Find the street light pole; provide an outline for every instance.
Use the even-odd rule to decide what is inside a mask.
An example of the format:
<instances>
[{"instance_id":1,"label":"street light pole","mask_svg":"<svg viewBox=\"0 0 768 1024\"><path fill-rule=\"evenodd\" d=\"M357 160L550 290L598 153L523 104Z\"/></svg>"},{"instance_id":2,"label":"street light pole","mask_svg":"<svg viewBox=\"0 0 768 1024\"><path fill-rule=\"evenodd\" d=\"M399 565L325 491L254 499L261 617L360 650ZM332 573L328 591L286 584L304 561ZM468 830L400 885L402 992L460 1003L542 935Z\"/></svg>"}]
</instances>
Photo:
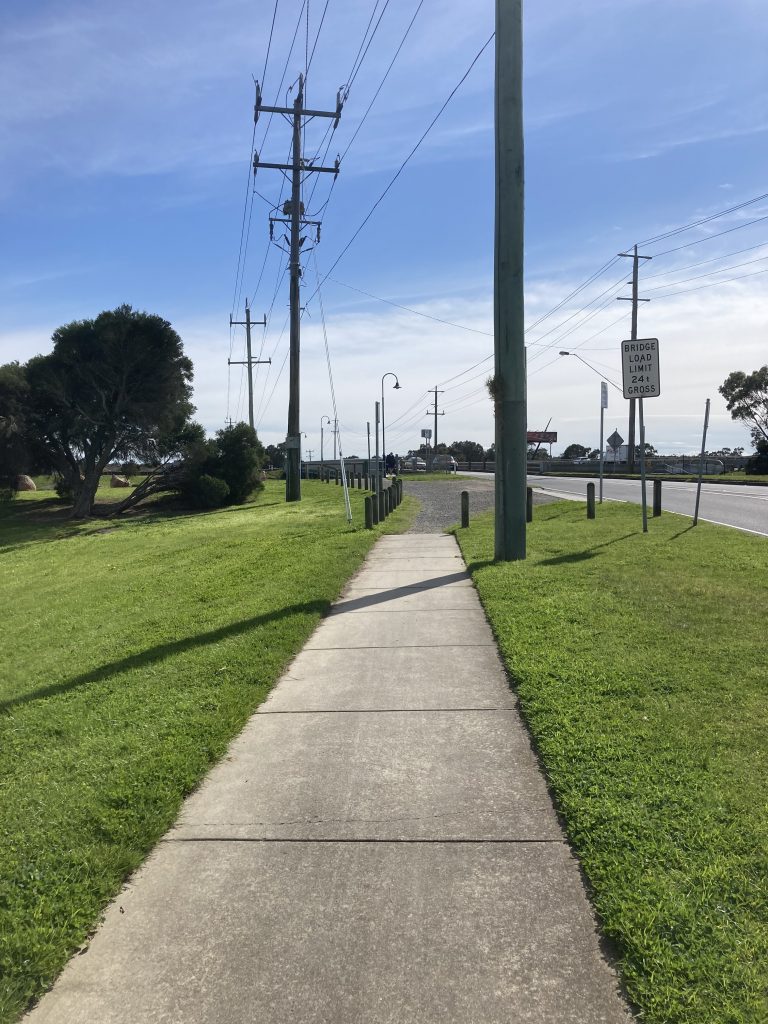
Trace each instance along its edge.
<instances>
[{"instance_id":1,"label":"street light pole","mask_svg":"<svg viewBox=\"0 0 768 1024\"><path fill-rule=\"evenodd\" d=\"M400 389L399 381L395 373L390 371L384 374L381 379L381 422L382 444L382 456L386 464L385 424L384 413L384 381L387 376L392 376L396 379L392 389Z\"/></svg>"},{"instance_id":2,"label":"street light pole","mask_svg":"<svg viewBox=\"0 0 768 1024\"><path fill-rule=\"evenodd\" d=\"M329 416L323 415L321 418L321 444L320 448L321 460L321 479L324 473L324 421L327 420L330 426L331 421Z\"/></svg>"}]
</instances>

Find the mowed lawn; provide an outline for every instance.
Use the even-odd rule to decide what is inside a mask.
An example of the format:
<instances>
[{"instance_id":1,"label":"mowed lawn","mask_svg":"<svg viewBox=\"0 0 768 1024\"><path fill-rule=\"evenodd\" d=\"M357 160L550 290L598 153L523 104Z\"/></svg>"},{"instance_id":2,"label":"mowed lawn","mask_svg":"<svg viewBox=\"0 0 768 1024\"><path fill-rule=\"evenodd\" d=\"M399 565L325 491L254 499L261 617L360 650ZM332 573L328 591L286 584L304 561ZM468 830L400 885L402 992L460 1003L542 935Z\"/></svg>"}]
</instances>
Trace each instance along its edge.
<instances>
[{"instance_id":1,"label":"mowed lawn","mask_svg":"<svg viewBox=\"0 0 768 1024\"><path fill-rule=\"evenodd\" d=\"M285 504L283 483L274 481L249 505L204 513L69 525L50 498L32 494L0 507L0 600L3 610L0 685L0 1022L14 1021L33 997L40 994L93 928L105 903L172 823L182 800L216 761L306 639L379 534L406 527L416 504L409 500L374 532L362 529L362 493L351 492L356 530L346 524L341 487L304 482L302 503Z\"/></svg>"},{"instance_id":2,"label":"mowed lawn","mask_svg":"<svg viewBox=\"0 0 768 1024\"><path fill-rule=\"evenodd\" d=\"M572 841L584 867L605 934L614 944L628 992L646 1024L765 1024L768 1019L768 545L766 539L664 513L642 534L639 508L613 503L599 507L596 521L587 521L583 504L567 502L537 507L528 535L527 561L493 566L493 521L485 515L457 534L499 643Z\"/></svg>"}]
</instances>

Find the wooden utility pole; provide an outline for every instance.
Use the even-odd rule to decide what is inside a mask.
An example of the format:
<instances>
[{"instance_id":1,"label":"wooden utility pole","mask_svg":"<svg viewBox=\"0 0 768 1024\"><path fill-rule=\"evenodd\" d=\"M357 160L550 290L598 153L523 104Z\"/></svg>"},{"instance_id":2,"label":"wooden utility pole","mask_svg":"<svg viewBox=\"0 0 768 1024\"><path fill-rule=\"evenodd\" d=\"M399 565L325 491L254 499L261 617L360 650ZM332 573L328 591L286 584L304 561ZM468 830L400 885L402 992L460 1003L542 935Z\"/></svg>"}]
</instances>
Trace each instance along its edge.
<instances>
[{"instance_id":1,"label":"wooden utility pole","mask_svg":"<svg viewBox=\"0 0 768 1024\"><path fill-rule=\"evenodd\" d=\"M254 422L253 393L253 365L271 364L271 359L261 360L252 358L251 327L255 325L266 326L266 314L262 321L251 321L249 304L246 304L245 310L246 318L244 322L233 321L230 314L230 327L240 325L246 327L246 345L247 349L245 361L234 361L228 358L228 365L247 365L249 423L251 429L255 429Z\"/></svg>"},{"instance_id":2,"label":"wooden utility pole","mask_svg":"<svg viewBox=\"0 0 768 1024\"><path fill-rule=\"evenodd\" d=\"M304 109L304 75L299 75L297 96L292 107L264 106L261 101L261 88L257 82L256 89L255 122L261 111L284 114L292 119L292 147L291 162L284 164L261 162L257 152L254 156L254 176L259 166L291 172L291 197L283 206L283 218L270 217L270 238L276 222L290 225L289 252L290 298L289 406L286 443L286 501L301 501L300 458L300 305L301 249L305 239L301 237L301 230L308 225L316 227L315 240L319 241L319 222L307 220L304 216L304 207L301 198L303 176L314 172L338 174L340 161L338 157L332 167L317 166L305 161L301 151L302 129L307 120L317 117L333 118L337 127L341 115L342 99L341 90L337 95L337 106L335 112Z\"/></svg>"},{"instance_id":3,"label":"wooden utility pole","mask_svg":"<svg viewBox=\"0 0 768 1024\"><path fill-rule=\"evenodd\" d=\"M520 560L526 558L526 471L527 435L526 364L524 338L523 244L524 240L524 152L522 96L522 0L496 0L495 119L495 173L494 374L492 386L495 409L495 557L497 561Z\"/></svg>"},{"instance_id":4,"label":"wooden utility pole","mask_svg":"<svg viewBox=\"0 0 768 1024\"><path fill-rule=\"evenodd\" d=\"M620 253L619 256L633 259L632 297L619 296L619 301L632 301L631 338L632 343L637 341L638 306L639 301L651 301L647 299L638 299L639 265L639 259L649 260L653 257L639 255L635 244L632 253ZM636 432L636 398L630 398L628 433L628 472L633 473L635 466Z\"/></svg>"},{"instance_id":5,"label":"wooden utility pole","mask_svg":"<svg viewBox=\"0 0 768 1024\"><path fill-rule=\"evenodd\" d=\"M430 416L434 416L433 446L433 451L435 455L437 454L438 422L438 416L444 416L446 412L438 412L438 394L443 393L443 390L439 390L436 386L432 391L434 392L434 408L426 410L426 415Z\"/></svg>"}]
</instances>

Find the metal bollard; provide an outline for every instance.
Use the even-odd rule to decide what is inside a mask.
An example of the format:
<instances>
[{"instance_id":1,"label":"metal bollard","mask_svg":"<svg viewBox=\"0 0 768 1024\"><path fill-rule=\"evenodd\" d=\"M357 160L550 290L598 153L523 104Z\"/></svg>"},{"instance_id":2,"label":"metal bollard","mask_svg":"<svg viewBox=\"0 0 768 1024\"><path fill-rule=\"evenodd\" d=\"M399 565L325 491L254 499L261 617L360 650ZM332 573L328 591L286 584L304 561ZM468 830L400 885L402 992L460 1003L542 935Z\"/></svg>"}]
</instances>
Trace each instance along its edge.
<instances>
[{"instance_id":1,"label":"metal bollard","mask_svg":"<svg viewBox=\"0 0 768 1024\"><path fill-rule=\"evenodd\" d=\"M526 522L529 523L533 521L533 489L530 487L526 487Z\"/></svg>"},{"instance_id":2,"label":"metal bollard","mask_svg":"<svg viewBox=\"0 0 768 1024\"><path fill-rule=\"evenodd\" d=\"M587 519L595 519L595 487L594 483L587 483Z\"/></svg>"},{"instance_id":3,"label":"metal bollard","mask_svg":"<svg viewBox=\"0 0 768 1024\"><path fill-rule=\"evenodd\" d=\"M659 479L653 479L653 517L659 517L662 513L662 481Z\"/></svg>"},{"instance_id":4,"label":"metal bollard","mask_svg":"<svg viewBox=\"0 0 768 1024\"><path fill-rule=\"evenodd\" d=\"M372 529L374 524L373 517L373 500L371 496L366 496L364 500L365 529Z\"/></svg>"},{"instance_id":5,"label":"metal bollard","mask_svg":"<svg viewBox=\"0 0 768 1024\"><path fill-rule=\"evenodd\" d=\"M466 490L461 492L461 527L465 529L469 527L469 494Z\"/></svg>"}]
</instances>

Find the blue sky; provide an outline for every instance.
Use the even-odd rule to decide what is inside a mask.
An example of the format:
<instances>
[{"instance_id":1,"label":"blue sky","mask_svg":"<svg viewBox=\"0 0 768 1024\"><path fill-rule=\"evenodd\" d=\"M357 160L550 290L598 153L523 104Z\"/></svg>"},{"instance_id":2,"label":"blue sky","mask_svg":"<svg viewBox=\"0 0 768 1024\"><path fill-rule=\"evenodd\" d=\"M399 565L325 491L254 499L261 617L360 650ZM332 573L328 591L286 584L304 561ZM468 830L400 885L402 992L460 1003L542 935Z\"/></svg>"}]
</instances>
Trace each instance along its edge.
<instances>
[{"instance_id":1,"label":"blue sky","mask_svg":"<svg viewBox=\"0 0 768 1024\"><path fill-rule=\"evenodd\" d=\"M269 310L269 329L255 331L256 350L274 361L258 371L255 387L259 433L266 442L282 440L286 429L287 288L278 248L267 246L267 214L281 192L279 172L260 170L254 196L241 279L236 277L253 126L253 77L263 78L274 0L127 2L5 0L0 13L0 224L0 363L47 351L56 326L126 302L165 316L178 329L195 364L197 416L211 431L246 413L241 371L226 360L242 358L243 331L229 332L229 314L240 320L247 295L256 317ZM525 12L526 224L526 322L533 323L621 250L768 192L768 23L763 0L595 0L528 2ZM395 371L403 387L387 393L388 447L404 452L427 422L427 390L442 381L440 439L492 441L494 420L483 387L485 364L449 382L492 352L493 136L493 43L321 290L345 452L361 454L383 372ZM649 255L682 246L642 268L640 334L660 338L662 396L646 404L647 439L666 452L697 450L706 397L713 399L709 447L748 445L748 431L731 421L716 388L733 368L751 370L768 361L768 273L768 201L763 200L688 232L647 245ZM493 3L424 0L399 57L348 153L326 210L317 264L326 273L493 30ZM619 341L627 336L629 305L616 300L625 262L614 266L529 334L529 427L542 429L550 417L562 443L597 444L600 372L619 380ZM362 42L376 0L330 0L310 68L307 97L312 106L332 108ZM378 0L376 20L385 9L351 90L328 156L345 151L418 5L418 0ZM307 306L302 336L302 423L306 450L318 454L320 417L332 413L318 297ZM279 0L264 82L265 102L285 97L305 63L306 9L301 0ZM263 159L286 159L290 142L288 124L262 116L255 135ZM361 295L348 285L471 329L449 327ZM606 425L626 433L626 403L613 391ZM309 0L309 48L314 45L326 0ZM327 125L316 121L306 129L307 152L316 148ZM315 291L313 260L306 261L305 298ZM323 178L310 206L323 205L331 183ZM578 351L596 370L557 354L561 348ZM597 312L585 303L614 284ZM301 11L296 47L287 58Z\"/></svg>"}]
</instances>

